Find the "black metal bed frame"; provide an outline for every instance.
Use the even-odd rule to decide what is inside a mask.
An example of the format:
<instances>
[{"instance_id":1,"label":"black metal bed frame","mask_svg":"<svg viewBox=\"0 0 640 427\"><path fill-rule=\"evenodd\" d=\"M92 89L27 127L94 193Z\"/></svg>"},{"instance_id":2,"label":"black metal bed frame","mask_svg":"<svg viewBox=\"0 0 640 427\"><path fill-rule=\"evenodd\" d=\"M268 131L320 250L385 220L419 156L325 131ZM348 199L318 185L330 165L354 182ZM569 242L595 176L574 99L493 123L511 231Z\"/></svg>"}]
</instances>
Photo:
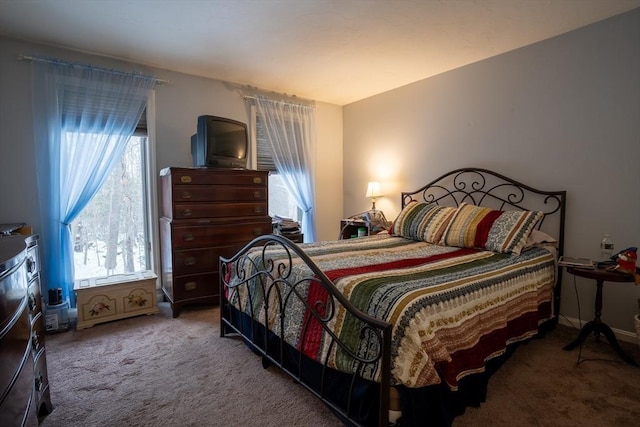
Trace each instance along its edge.
<instances>
[{"instance_id":1,"label":"black metal bed frame","mask_svg":"<svg viewBox=\"0 0 640 427\"><path fill-rule=\"evenodd\" d=\"M449 206L458 206L463 203L489 207L501 210L535 210L543 212L544 216L535 227L540 230L545 230L558 239L558 258L563 255L566 207L566 191L550 191L540 190L521 183L498 173L483 168L461 168L447 173L418 189L414 191L401 193L402 207L413 200ZM560 307L562 268L558 268L556 284L554 292L554 318L556 322ZM554 224L545 223L546 219L556 215Z\"/></svg>"},{"instance_id":2,"label":"black metal bed frame","mask_svg":"<svg viewBox=\"0 0 640 427\"><path fill-rule=\"evenodd\" d=\"M356 391L359 387L360 372L371 364L380 364L381 374L377 398L372 407L377 409L376 425L388 426L391 374L391 339L392 325L363 313L352 305L300 247L286 238L276 235L264 235L253 240L231 258L221 257L219 261L220 291L220 336L234 335L242 337L251 349L262 356L264 367L273 363L323 401L346 425L371 424L359 417L358 411L362 410ZM401 193L402 207L414 200L456 207L464 202L504 210L540 210L545 214L537 228L542 229L545 218L555 215L559 217L550 231L558 240L558 257L563 253L566 191L541 191L489 170L476 168L462 168L445 174L415 191ZM315 321L329 338L331 347L337 346L354 361L356 367L350 375L341 373L340 381L349 385L344 395L337 398L330 393L335 372L328 365L328 359L320 363L312 361L286 343L279 333L284 329L289 302L295 298L302 302ZM335 336L328 325L336 313L338 304L343 306L346 311L360 321L362 338L370 340L368 354L358 354ZM312 283L320 284L327 292L329 297L326 303L309 304L300 290ZM288 281L292 267L292 257L299 257L311 271L312 275L292 284ZM559 269L554 294L554 317L551 322L555 325L559 311L561 287L561 269ZM283 260L275 262L267 256L267 249L275 247L282 249L286 255ZM254 303L251 291L263 292L265 305L254 311ZM269 319L270 301L277 303L277 319ZM243 301L238 291L242 286L246 288L248 297ZM251 263L253 273L247 278L244 267ZM306 339L309 323L303 326L302 341ZM261 251L260 256L251 258L247 255L254 250ZM529 204L529 198L539 199L535 208ZM229 301L236 299L240 306L237 310ZM250 283L259 283L258 288L250 289ZM233 283L229 283L232 272L236 278ZM257 319L261 311L263 318Z\"/></svg>"}]
</instances>

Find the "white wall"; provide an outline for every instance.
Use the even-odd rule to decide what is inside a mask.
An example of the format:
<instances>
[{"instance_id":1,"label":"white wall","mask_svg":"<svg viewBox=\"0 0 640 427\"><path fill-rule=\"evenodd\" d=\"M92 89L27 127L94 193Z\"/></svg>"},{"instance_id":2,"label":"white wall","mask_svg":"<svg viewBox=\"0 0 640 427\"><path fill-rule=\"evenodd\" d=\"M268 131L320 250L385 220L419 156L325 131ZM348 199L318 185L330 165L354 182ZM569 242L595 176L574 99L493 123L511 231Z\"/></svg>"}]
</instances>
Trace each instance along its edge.
<instances>
[{"instance_id":1,"label":"white wall","mask_svg":"<svg viewBox=\"0 0 640 427\"><path fill-rule=\"evenodd\" d=\"M317 230L318 240L333 240L337 238L343 211L342 187L343 183L343 112L342 107L328 104L321 105L316 111L316 132L317 136L316 153L316 202Z\"/></svg>"},{"instance_id":2,"label":"white wall","mask_svg":"<svg viewBox=\"0 0 640 427\"><path fill-rule=\"evenodd\" d=\"M171 83L155 88L155 165L157 171L168 166L191 166L190 137L195 131L197 116L203 114L218 115L249 123L249 108L240 95L223 82L84 54L56 48L0 38L0 223L21 222L32 224L37 233L40 223L36 178L31 103L30 61L18 60L19 55L41 54L65 60L126 71L143 71ZM334 239L342 213L342 107L318 102L316 110L317 134L317 151L315 161L318 238L324 240Z\"/></svg>"},{"instance_id":3,"label":"white wall","mask_svg":"<svg viewBox=\"0 0 640 427\"><path fill-rule=\"evenodd\" d=\"M367 181L376 178L380 180L387 195L376 204L392 219L400 208L399 192L413 190L449 170L468 166L485 167L541 189L568 190L565 254L598 258L600 241L604 233L611 233L617 248L640 245L640 8L630 12L570 33L448 72L344 107L344 215L369 208L370 203L364 196ZM633 314L637 313L640 288L629 283L606 283L604 294L603 318L611 327L633 332ZM578 278L576 282L580 298L582 319L593 319L595 282ZM572 276L565 275L560 313L578 318Z\"/></svg>"}]
</instances>

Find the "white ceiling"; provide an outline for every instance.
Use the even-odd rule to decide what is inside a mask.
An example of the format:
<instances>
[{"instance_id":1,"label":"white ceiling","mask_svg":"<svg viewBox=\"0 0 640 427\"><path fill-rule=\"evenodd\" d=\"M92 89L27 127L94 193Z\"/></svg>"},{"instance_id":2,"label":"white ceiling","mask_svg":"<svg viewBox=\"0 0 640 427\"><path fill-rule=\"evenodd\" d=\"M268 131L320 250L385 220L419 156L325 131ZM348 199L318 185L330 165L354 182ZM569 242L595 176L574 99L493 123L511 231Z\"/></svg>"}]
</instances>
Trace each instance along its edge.
<instances>
[{"instance_id":1,"label":"white ceiling","mask_svg":"<svg viewBox=\"0 0 640 427\"><path fill-rule=\"evenodd\" d=\"M74 49L175 71L243 84L329 103L343 105L471 63L561 34L640 6L640 0L286 0L0 0L0 35Z\"/></svg>"}]
</instances>

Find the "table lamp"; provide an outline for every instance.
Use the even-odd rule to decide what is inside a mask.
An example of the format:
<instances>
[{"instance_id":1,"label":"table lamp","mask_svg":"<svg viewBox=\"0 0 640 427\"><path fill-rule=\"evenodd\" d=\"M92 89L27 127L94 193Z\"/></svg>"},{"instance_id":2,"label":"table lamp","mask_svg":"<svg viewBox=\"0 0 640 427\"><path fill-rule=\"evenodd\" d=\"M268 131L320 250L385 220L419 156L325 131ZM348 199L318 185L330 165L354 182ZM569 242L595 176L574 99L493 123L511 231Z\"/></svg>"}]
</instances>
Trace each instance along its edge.
<instances>
[{"instance_id":1,"label":"table lamp","mask_svg":"<svg viewBox=\"0 0 640 427\"><path fill-rule=\"evenodd\" d=\"M372 200L372 210L376 210L375 204L376 198L382 196L382 194L380 188L380 183L378 182L369 182L368 184L366 193L365 197L371 198Z\"/></svg>"}]
</instances>

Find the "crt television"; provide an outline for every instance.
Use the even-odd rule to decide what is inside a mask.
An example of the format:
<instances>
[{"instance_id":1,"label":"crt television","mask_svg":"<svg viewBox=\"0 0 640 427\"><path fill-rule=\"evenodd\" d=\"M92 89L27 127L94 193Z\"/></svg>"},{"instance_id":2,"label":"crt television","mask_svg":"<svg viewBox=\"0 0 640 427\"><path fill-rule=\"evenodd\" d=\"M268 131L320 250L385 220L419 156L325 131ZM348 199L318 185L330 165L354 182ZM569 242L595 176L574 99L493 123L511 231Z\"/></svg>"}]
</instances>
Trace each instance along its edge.
<instances>
[{"instance_id":1,"label":"crt television","mask_svg":"<svg viewBox=\"0 0 640 427\"><path fill-rule=\"evenodd\" d=\"M207 115L198 116L197 125L197 133L191 137L191 148L194 167L246 168L247 162L248 139L247 124L230 119Z\"/></svg>"}]
</instances>

